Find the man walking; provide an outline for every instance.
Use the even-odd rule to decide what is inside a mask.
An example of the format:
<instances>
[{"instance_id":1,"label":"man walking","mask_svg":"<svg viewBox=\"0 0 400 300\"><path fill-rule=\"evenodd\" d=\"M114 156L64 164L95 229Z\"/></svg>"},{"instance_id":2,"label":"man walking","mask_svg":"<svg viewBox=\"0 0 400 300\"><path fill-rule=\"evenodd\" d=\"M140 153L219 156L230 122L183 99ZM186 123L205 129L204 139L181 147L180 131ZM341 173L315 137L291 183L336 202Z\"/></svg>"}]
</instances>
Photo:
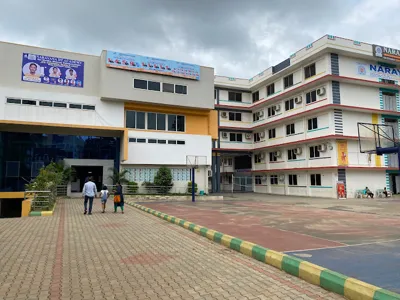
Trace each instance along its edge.
<instances>
[{"instance_id":1,"label":"man walking","mask_svg":"<svg viewBox=\"0 0 400 300\"><path fill-rule=\"evenodd\" d=\"M88 183L87 181L84 185L82 193L84 197L84 209L85 207L84 213L86 216L87 212L90 216L92 213L93 200L97 193L97 188L95 184L94 182L93 184L93 179L92 177L88 177ZM87 206L88 200L89 202L89 211L87 211Z\"/></svg>"}]
</instances>

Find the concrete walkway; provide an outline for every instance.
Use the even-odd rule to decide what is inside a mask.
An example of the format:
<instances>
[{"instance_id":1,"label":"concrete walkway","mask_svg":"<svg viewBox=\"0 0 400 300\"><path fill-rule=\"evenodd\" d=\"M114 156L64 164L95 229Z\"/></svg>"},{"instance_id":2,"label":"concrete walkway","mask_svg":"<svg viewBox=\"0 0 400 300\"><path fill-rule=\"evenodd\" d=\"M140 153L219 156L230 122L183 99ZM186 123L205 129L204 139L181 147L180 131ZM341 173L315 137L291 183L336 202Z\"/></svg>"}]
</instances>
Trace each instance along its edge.
<instances>
[{"instance_id":1,"label":"concrete walkway","mask_svg":"<svg viewBox=\"0 0 400 300\"><path fill-rule=\"evenodd\" d=\"M58 202L54 217L32 217L20 219L0 219L0 299L185 299L342 299L342 298L271 267L223 247L184 229L127 206L124 215L111 213L111 207L106 214L100 214L100 201L96 199L93 216L83 215L83 208L81 199L66 199Z\"/></svg>"}]
</instances>

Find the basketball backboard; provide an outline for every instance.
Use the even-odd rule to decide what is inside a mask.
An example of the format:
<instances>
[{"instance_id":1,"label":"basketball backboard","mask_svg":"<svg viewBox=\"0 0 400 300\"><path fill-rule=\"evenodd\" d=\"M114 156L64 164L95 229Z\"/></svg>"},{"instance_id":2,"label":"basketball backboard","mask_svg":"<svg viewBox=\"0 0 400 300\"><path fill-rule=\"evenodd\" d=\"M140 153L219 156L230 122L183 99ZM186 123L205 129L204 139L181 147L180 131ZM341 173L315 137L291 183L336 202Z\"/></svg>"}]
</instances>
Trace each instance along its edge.
<instances>
[{"instance_id":1,"label":"basketball backboard","mask_svg":"<svg viewBox=\"0 0 400 300\"><path fill-rule=\"evenodd\" d=\"M186 166L189 168L197 168L200 166L207 166L207 156L201 156L191 155L187 155L186 158Z\"/></svg>"},{"instance_id":2,"label":"basketball backboard","mask_svg":"<svg viewBox=\"0 0 400 300\"><path fill-rule=\"evenodd\" d=\"M383 124L362 123L358 122L358 137L360 149L360 153L368 153L372 154L376 153L378 148L383 148L381 149L396 147L396 143L394 133L394 129L391 125Z\"/></svg>"}]
</instances>

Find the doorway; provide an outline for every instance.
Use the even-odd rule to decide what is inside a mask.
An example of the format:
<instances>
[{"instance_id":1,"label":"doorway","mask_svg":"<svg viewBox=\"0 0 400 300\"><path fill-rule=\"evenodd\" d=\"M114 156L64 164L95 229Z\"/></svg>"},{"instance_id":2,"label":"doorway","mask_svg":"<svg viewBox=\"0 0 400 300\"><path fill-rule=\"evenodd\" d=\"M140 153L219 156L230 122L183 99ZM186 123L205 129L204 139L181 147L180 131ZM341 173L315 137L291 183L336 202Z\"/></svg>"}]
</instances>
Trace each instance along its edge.
<instances>
[{"instance_id":1,"label":"doorway","mask_svg":"<svg viewBox=\"0 0 400 300\"><path fill-rule=\"evenodd\" d=\"M71 192L75 193L80 192L82 192L86 179L91 176L93 180L96 185L98 191L100 191L102 187L103 183L103 166L71 166L74 170L74 175L75 179L71 184Z\"/></svg>"}]
</instances>

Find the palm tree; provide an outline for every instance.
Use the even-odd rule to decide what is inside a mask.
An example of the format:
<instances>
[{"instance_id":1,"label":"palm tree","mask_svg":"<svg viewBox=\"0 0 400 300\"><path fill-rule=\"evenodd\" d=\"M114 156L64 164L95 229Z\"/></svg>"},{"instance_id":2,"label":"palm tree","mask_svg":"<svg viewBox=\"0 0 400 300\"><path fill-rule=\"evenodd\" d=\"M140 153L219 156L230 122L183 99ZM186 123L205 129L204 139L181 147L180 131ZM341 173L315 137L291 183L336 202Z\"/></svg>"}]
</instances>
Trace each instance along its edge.
<instances>
[{"instance_id":1,"label":"palm tree","mask_svg":"<svg viewBox=\"0 0 400 300\"><path fill-rule=\"evenodd\" d=\"M120 182L122 184L127 183L130 181L125 178L126 176L129 172L129 170L125 169L121 171L115 168L110 168L110 171L113 171L113 175L110 175L109 177L113 182L114 186L117 182Z\"/></svg>"}]
</instances>

